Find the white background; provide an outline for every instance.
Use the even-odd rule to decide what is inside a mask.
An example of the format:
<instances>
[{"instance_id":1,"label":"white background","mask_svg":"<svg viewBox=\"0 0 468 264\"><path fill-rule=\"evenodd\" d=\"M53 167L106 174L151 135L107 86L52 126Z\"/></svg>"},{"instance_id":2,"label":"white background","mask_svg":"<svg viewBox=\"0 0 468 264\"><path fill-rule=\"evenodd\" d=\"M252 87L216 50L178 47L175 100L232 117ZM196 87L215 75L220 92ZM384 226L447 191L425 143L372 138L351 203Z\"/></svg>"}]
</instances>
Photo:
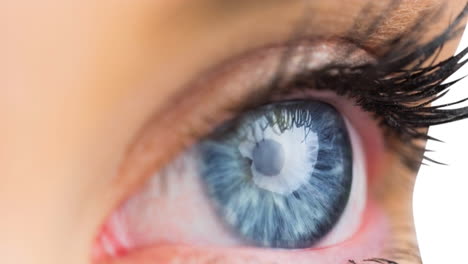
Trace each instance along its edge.
<instances>
[{"instance_id":1,"label":"white background","mask_svg":"<svg viewBox=\"0 0 468 264\"><path fill-rule=\"evenodd\" d=\"M432 127L429 131L430 135L445 141L445 143L428 142L428 149L436 150L435 153L425 153L430 157L449 164L448 166L443 166L432 164L428 166L423 166L418 174L414 196L414 210L418 240L424 264L463 264L468 263L468 119L458 122ZM451 88L449 94L435 104L450 103L468 96L468 77ZM457 52L468 46L468 32L466 29ZM458 78L468 75L468 67L465 66L449 79ZM462 106L468 106L467 102Z\"/></svg>"}]
</instances>

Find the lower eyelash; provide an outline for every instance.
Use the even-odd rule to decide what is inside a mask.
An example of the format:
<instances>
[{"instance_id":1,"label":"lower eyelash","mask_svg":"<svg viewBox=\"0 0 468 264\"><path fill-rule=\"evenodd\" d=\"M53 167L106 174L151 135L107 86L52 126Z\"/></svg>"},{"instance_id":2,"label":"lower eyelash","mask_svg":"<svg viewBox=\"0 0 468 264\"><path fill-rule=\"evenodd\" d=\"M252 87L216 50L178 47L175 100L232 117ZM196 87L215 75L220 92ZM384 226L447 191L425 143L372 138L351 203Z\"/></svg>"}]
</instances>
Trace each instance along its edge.
<instances>
[{"instance_id":1,"label":"lower eyelash","mask_svg":"<svg viewBox=\"0 0 468 264\"><path fill-rule=\"evenodd\" d=\"M372 259L367 259L360 261L362 262L357 262L354 260L348 260L348 263L351 264L359 264L370 263L387 264L398 264L397 262L390 260L382 258L370 258Z\"/></svg>"},{"instance_id":2,"label":"lower eyelash","mask_svg":"<svg viewBox=\"0 0 468 264\"><path fill-rule=\"evenodd\" d=\"M373 113L375 117L388 135L396 136L406 146L400 147L390 147L399 154L403 163L411 170L417 170L422 159L433 163L444 164L424 156L426 149L418 144L417 140L439 140L428 136L425 132L429 126L443 124L463 119L468 117L468 107L445 109L449 106L455 106L468 100L468 98L452 103L435 106L429 106L445 95L450 87L460 80L442 84L446 79L462 67L468 60L460 61L468 52L468 47L456 55L434 65L434 63L444 44L458 36L463 30L461 23L468 13L468 3L463 10L445 30L426 44L417 44L429 21L435 18L441 12L427 13L423 14L410 30L388 41L384 46L386 51L377 57L375 63L368 63L352 66L335 63L317 70L304 70L291 78L285 78L282 71L283 65L288 64L288 54L293 52L286 51L283 61L280 65L277 77L270 83L272 94L289 93L293 91L322 90L332 90L338 94L355 100L365 111ZM383 18L379 17L368 26L367 35L360 38L369 37L377 29ZM388 8L393 8L396 1L392 1ZM391 10L386 10L383 15L391 14ZM420 66L426 63L430 64L424 67Z\"/></svg>"}]
</instances>

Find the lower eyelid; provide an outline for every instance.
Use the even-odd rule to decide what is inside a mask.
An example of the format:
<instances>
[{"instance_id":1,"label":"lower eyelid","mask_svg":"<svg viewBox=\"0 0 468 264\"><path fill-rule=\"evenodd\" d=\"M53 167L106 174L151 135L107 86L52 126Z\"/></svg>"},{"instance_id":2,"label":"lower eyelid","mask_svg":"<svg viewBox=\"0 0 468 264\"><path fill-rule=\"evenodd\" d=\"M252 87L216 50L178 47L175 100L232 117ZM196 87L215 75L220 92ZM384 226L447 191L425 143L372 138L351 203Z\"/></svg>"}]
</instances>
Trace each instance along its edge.
<instances>
[{"instance_id":1,"label":"lower eyelid","mask_svg":"<svg viewBox=\"0 0 468 264\"><path fill-rule=\"evenodd\" d=\"M350 259L358 261L371 257L380 256L384 250L390 236L387 218L381 209L371 202L368 204L364 218L364 222L361 228L354 237L340 244L329 247L314 249L291 250L238 248L229 249L216 247L200 247L181 245L155 245L144 249L136 250L132 253L117 259L104 259L98 264L136 264L159 263L197 263L201 264L206 263L244 263L308 263L347 263Z\"/></svg>"}]
</instances>

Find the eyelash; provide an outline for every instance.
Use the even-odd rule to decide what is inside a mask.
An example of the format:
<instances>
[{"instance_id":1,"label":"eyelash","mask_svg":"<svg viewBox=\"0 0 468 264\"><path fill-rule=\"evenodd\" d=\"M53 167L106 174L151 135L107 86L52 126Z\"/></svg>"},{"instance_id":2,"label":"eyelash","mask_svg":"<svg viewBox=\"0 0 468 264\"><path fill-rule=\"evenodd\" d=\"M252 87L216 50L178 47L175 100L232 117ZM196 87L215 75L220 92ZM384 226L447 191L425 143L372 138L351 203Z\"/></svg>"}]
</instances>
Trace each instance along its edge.
<instances>
[{"instance_id":1,"label":"eyelash","mask_svg":"<svg viewBox=\"0 0 468 264\"><path fill-rule=\"evenodd\" d=\"M286 78L285 66L291 58L287 56L293 53L295 48L293 44L285 52L274 79L269 82L265 94L247 105L243 111L251 109L270 102L272 97L283 96L296 92L305 92L309 90L331 90L340 95L353 100L365 111L372 113L383 129L386 136L396 136L403 144L394 145L389 143L389 149L398 153L403 164L409 169L414 171L418 169L421 159L438 164L445 164L424 156L425 148L418 145L417 140L439 140L424 133L429 126L443 124L463 119L468 117L468 107L464 107L452 109L443 108L456 105L468 100L468 98L444 105L429 106L447 93L449 88L461 79L442 84L447 78L461 68L468 60L460 61L468 52L468 47L458 54L438 63L434 64L445 43L456 37L463 31L464 27L460 24L468 13L468 3L463 10L445 30L426 44L417 43L429 20L436 18L438 13L428 13L422 16L410 30L390 40L383 45L387 49L377 59L375 63L369 63L352 66L336 63L328 65L318 70L305 70L296 74L291 78ZM366 35L360 38L369 37L377 28L383 17L379 17L370 25ZM347 39L353 43L360 41ZM428 62L429 66L420 66Z\"/></svg>"}]
</instances>

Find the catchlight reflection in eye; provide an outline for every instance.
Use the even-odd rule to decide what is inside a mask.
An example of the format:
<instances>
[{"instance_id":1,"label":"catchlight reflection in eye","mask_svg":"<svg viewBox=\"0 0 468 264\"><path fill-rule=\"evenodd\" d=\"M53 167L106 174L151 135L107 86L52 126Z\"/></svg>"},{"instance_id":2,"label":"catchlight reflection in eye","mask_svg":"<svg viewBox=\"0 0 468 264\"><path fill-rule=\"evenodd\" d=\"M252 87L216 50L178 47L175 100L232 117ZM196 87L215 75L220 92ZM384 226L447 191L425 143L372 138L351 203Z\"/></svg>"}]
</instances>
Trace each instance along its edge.
<instances>
[{"instance_id":1,"label":"catchlight reflection in eye","mask_svg":"<svg viewBox=\"0 0 468 264\"><path fill-rule=\"evenodd\" d=\"M355 131L345 117L330 104L314 100L295 100L269 104L245 113L241 117L223 124L212 134L188 150L151 179L144 188L129 199L111 216L101 236L101 251L110 256L122 254L132 249L159 244L177 244L201 246L277 248L292 249L329 247L344 241L353 236L360 227L366 200L366 176L361 144Z\"/></svg>"}]
</instances>

